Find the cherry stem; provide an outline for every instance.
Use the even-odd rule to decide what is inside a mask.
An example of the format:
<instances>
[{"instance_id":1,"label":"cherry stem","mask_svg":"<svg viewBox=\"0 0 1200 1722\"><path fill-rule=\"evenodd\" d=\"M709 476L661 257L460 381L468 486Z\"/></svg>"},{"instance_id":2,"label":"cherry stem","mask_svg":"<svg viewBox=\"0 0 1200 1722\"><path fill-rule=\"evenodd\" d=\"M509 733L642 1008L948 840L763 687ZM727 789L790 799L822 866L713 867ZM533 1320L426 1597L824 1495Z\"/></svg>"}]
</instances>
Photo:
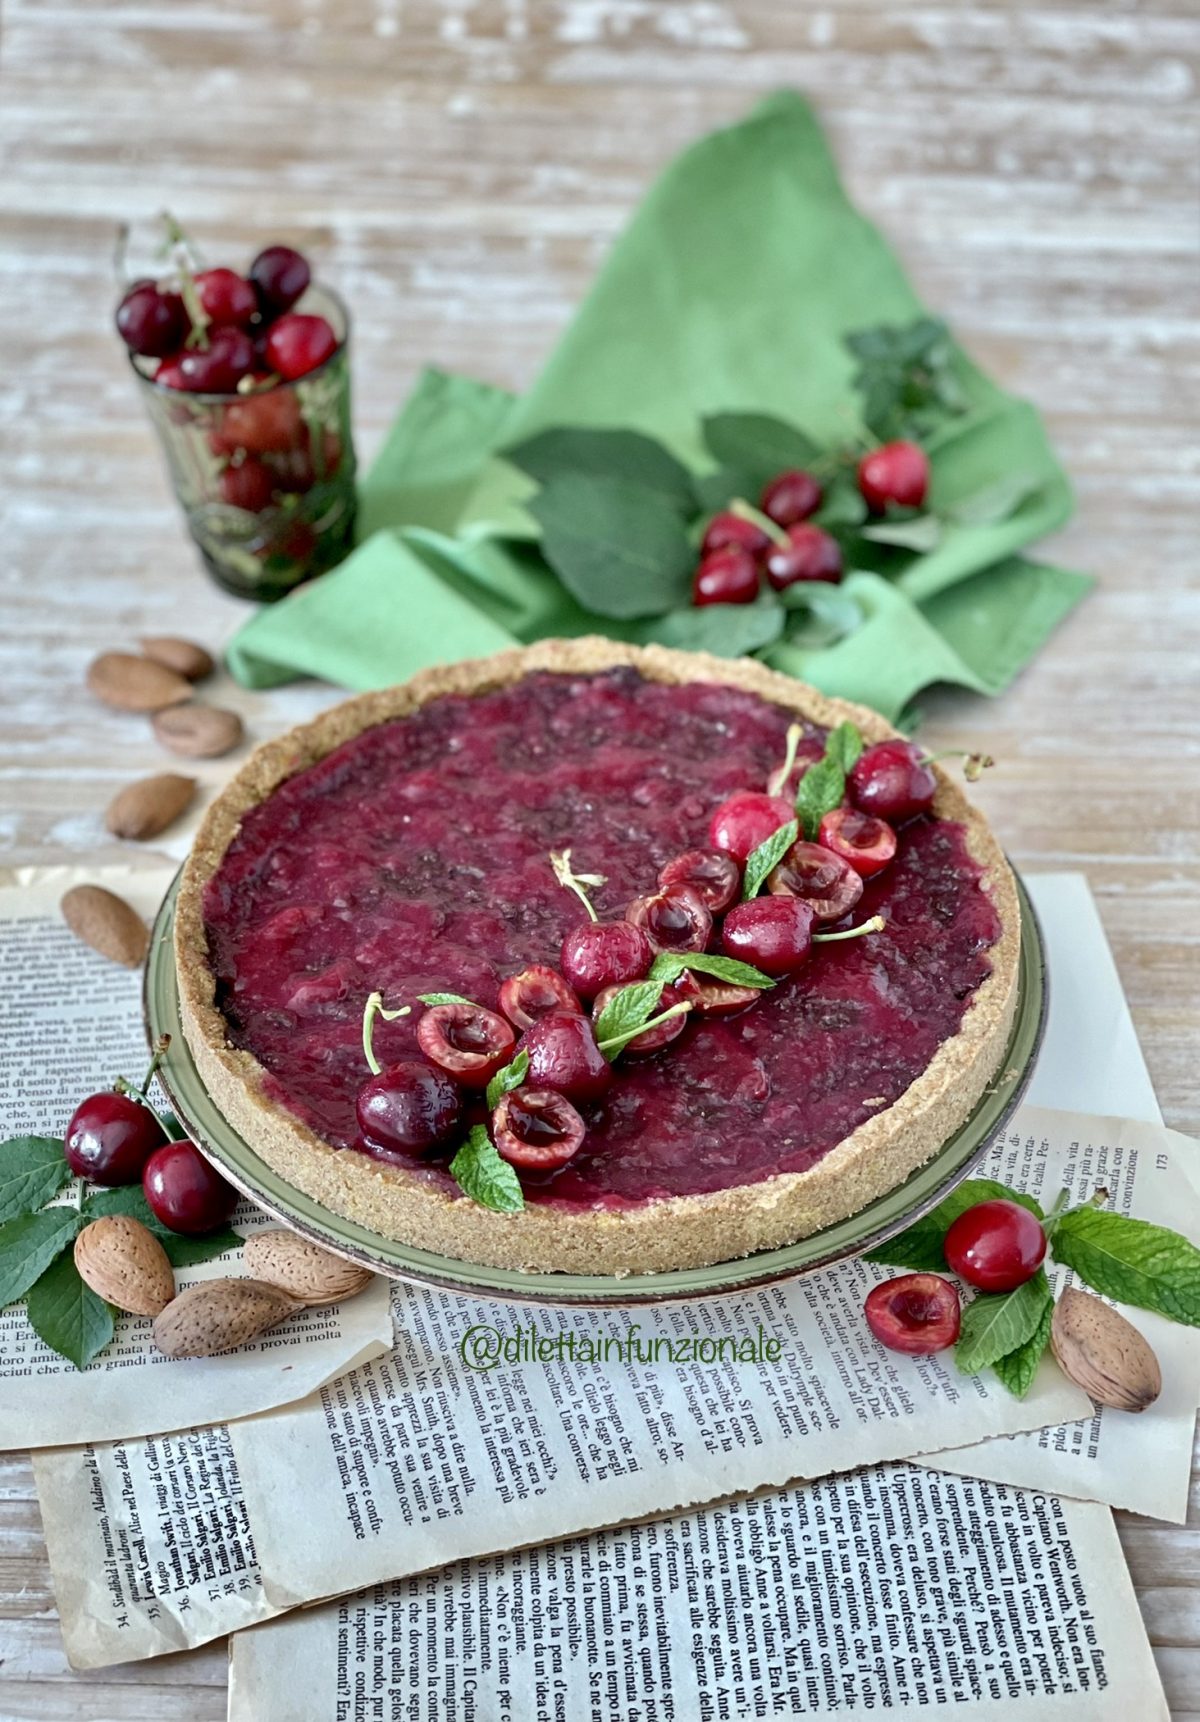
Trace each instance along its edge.
<instances>
[{"instance_id":1,"label":"cherry stem","mask_svg":"<svg viewBox=\"0 0 1200 1722\"><path fill-rule=\"evenodd\" d=\"M172 1139L175 1135L164 1117L151 1102L148 1092L150 1085L162 1064L171 1043L171 1035L163 1034L153 1042L151 1061L140 1088L124 1077L118 1077L113 1085L114 1092L134 1098L148 1110L158 1123L167 1138Z\"/></svg>"},{"instance_id":2,"label":"cherry stem","mask_svg":"<svg viewBox=\"0 0 1200 1722\"><path fill-rule=\"evenodd\" d=\"M995 763L993 756L985 753L974 753L961 750L946 750L938 753L923 756L919 763L924 766L948 759L959 760L963 763L964 776L968 782L976 782L985 770L993 767Z\"/></svg>"},{"instance_id":3,"label":"cherry stem","mask_svg":"<svg viewBox=\"0 0 1200 1722\"><path fill-rule=\"evenodd\" d=\"M835 942L853 939L863 935L882 931L887 924L883 915L877 914L861 925L838 932L812 934L813 942Z\"/></svg>"},{"instance_id":4,"label":"cherry stem","mask_svg":"<svg viewBox=\"0 0 1200 1722\"><path fill-rule=\"evenodd\" d=\"M594 923L599 919L587 893L587 887L597 888L606 884L606 876L595 874L574 874L570 864L570 848L560 852L550 852L550 862L558 883L576 894Z\"/></svg>"},{"instance_id":5,"label":"cherry stem","mask_svg":"<svg viewBox=\"0 0 1200 1722\"><path fill-rule=\"evenodd\" d=\"M753 505L743 498L736 497L730 503L726 511L757 526L763 531L780 547L787 548L790 542L786 532L779 524Z\"/></svg>"},{"instance_id":6,"label":"cherry stem","mask_svg":"<svg viewBox=\"0 0 1200 1722\"><path fill-rule=\"evenodd\" d=\"M383 1006L382 995L378 990L369 995L364 1008L362 1030L362 1044L365 1060L372 1074L379 1075L382 1068L374 1054L373 1045L374 1024L376 1016L380 1016L386 1021L391 1021L410 1014L412 1006L404 1006L390 1011Z\"/></svg>"},{"instance_id":7,"label":"cherry stem","mask_svg":"<svg viewBox=\"0 0 1200 1722\"><path fill-rule=\"evenodd\" d=\"M778 795L782 793L794 767L799 744L803 736L803 725L793 724L788 728L786 740L786 753L783 763L767 781L767 794Z\"/></svg>"},{"instance_id":8,"label":"cherry stem","mask_svg":"<svg viewBox=\"0 0 1200 1722\"><path fill-rule=\"evenodd\" d=\"M207 331L211 321L201 303L195 282L193 270L199 260L191 243L183 229L169 212L163 211L162 218L166 232L164 251L171 256L179 277L179 290L191 327L184 346L189 349L198 348L204 352L209 346Z\"/></svg>"},{"instance_id":9,"label":"cherry stem","mask_svg":"<svg viewBox=\"0 0 1200 1722\"><path fill-rule=\"evenodd\" d=\"M607 1053L611 1050L618 1051L642 1034L666 1022L691 1011L693 1006L691 1001L682 1001L635 1027L621 1033L597 1042L600 1051Z\"/></svg>"}]
</instances>

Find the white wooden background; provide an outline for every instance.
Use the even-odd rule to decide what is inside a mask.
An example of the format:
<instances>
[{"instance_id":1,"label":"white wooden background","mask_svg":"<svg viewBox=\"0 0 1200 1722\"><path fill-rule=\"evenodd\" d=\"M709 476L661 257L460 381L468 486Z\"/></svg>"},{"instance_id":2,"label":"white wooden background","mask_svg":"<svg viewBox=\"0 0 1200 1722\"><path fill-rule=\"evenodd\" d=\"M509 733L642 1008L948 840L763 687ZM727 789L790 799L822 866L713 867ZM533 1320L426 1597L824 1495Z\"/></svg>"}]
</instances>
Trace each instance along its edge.
<instances>
[{"instance_id":1,"label":"white wooden background","mask_svg":"<svg viewBox=\"0 0 1200 1722\"><path fill-rule=\"evenodd\" d=\"M1084 868L1094 888L1169 1122L1200 1130L1200 856L1197 332L1200 27L1193 0L795 4L788 0L33 0L8 0L0 53L0 834L6 862L117 858L97 816L115 787L163 763L142 723L98 710L81 688L87 658L140 632L180 631L219 643L242 612L209 588L185 544L111 328L113 228L170 206L219 261L244 261L269 237L300 240L353 305L359 446L369 454L421 363L431 361L518 388L529 379L652 172L683 144L785 82L805 88L822 105L854 196L887 229L930 304L943 310L982 364L1042 406L1079 493L1079 514L1054 551L1101 576L1101 588L1011 692L992 705L951 694L926 703L935 736L976 738L1004 760L984 798L1018 863ZM206 1722L224 1715L224 1647L82 1677L65 1668L27 1463L0 1462L0 1718ZM1176 1718L1200 1720L1200 1507L1186 1530L1125 1518L1120 1528ZM304 696L239 700L258 738L288 720Z\"/></svg>"}]
</instances>

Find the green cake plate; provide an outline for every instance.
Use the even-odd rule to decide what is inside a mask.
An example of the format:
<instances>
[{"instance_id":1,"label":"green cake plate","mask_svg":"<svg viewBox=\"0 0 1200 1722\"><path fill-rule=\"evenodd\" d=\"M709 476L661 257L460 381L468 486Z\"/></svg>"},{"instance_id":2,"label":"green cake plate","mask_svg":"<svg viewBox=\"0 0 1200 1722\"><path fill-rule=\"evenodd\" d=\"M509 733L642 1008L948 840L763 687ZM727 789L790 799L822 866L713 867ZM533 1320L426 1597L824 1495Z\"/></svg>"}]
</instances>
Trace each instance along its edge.
<instances>
[{"instance_id":1,"label":"green cake plate","mask_svg":"<svg viewBox=\"0 0 1200 1722\"><path fill-rule=\"evenodd\" d=\"M285 1225L329 1249L391 1278L487 1298L535 1303L616 1306L723 1295L814 1272L874 1248L937 1204L977 1163L1017 1105L1032 1072L1044 1025L1048 985L1041 934L1030 899L1018 877L1022 925L1016 1018L1001 1073L960 1128L905 1183L851 1217L789 1246L702 1268L624 1277L570 1274L526 1274L455 1260L391 1240L329 1211L280 1177L229 1124L207 1092L182 1034L173 935L178 875L156 917L145 976L144 1007L149 1038L169 1033L172 1043L159 1075L182 1127L197 1146L240 1191Z\"/></svg>"}]
</instances>

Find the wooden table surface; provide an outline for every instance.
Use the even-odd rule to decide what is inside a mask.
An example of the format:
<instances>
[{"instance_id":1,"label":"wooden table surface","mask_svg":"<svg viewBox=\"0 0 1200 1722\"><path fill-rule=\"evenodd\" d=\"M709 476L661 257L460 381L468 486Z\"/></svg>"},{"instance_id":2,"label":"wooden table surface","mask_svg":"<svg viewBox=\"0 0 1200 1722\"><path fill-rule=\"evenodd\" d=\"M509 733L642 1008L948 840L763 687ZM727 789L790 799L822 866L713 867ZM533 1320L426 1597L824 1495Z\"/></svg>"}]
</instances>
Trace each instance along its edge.
<instances>
[{"instance_id":1,"label":"wooden table surface","mask_svg":"<svg viewBox=\"0 0 1200 1722\"><path fill-rule=\"evenodd\" d=\"M1200 1130L1200 768L1200 594L1197 590L1198 23L1192 0L878 4L843 0L814 9L770 0L184 0L102 6L94 0L9 0L0 71L3 322L0 328L0 421L3 617L0 633L0 861L117 860L98 815L116 786L163 764L142 722L99 710L81 689L88 657L141 632L177 631L219 643L243 612L208 586L186 544L111 328L113 229L170 207L218 261L246 259L268 237L301 241L353 306L359 449L369 455L420 365L429 361L519 388L531 378L651 174L686 142L786 82L819 101L856 200L885 227L925 295L1002 383L1039 403L1078 491L1079 513L1053 552L1100 577L1100 588L1008 694L993 704L947 693L925 701L931 736L972 739L1003 759L983 797L1018 864L1083 869L1091 879L1169 1123ZM65 1667L27 1462L0 1461L0 1718L206 1720L225 1716L224 1647L79 1677ZM1200 1505L1187 1529L1124 1518L1120 1530L1176 1718L1200 1718ZM240 699L258 737L290 719L297 697Z\"/></svg>"}]
</instances>

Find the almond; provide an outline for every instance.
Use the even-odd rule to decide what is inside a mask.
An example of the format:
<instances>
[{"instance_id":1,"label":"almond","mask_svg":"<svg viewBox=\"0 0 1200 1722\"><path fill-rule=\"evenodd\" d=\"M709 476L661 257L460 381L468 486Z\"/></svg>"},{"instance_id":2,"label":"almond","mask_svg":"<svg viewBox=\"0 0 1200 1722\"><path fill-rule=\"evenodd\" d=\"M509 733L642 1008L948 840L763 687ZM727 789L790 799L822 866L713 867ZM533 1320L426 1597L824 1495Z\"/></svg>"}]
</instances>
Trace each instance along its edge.
<instances>
[{"instance_id":1,"label":"almond","mask_svg":"<svg viewBox=\"0 0 1200 1722\"><path fill-rule=\"evenodd\" d=\"M132 1217L116 1214L99 1217L84 1227L74 1242L74 1261L81 1278L98 1296L119 1309L137 1315L157 1317L175 1296L174 1272L162 1244L147 1227Z\"/></svg>"},{"instance_id":2,"label":"almond","mask_svg":"<svg viewBox=\"0 0 1200 1722\"><path fill-rule=\"evenodd\" d=\"M1155 1353L1140 1331L1108 1304L1087 1292L1068 1288L1056 1304L1051 1329L1051 1348L1064 1373L1100 1405L1137 1413L1157 1400L1162 1388L1161 1370Z\"/></svg>"},{"instance_id":3,"label":"almond","mask_svg":"<svg viewBox=\"0 0 1200 1722\"><path fill-rule=\"evenodd\" d=\"M259 1231L247 1237L243 1246L243 1262L249 1272L284 1291L304 1305L312 1306L339 1303L362 1292L375 1276L370 1270L348 1261L288 1230L279 1228Z\"/></svg>"},{"instance_id":4,"label":"almond","mask_svg":"<svg viewBox=\"0 0 1200 1722\"><path fill-rule=\"evenodd\" d=\"M116 709L139 712L154 712L187 700L191 697L191 687L186 679L152 659L125 652L106 652L95 658L87 670L87 684L91 692L104 703Z\"/></svg>"},{"instance_id":5,"label":"almond","mask_svg":"<svg viewBox=\"0 0 1200 1722\"><path fill-rule=\"evenodd\" d=\"M283 1291L261 1280L244 1278L223 1278L198 1283L180 1293L155 1319L153 1335L157 1348L169 1357L196 1357L212 1355L244 1345L277 1325L301 1305Z\"/></svg>"},{"instance_id":6,"label":"almond","mask_svg":"<svg viewBox=\"0 0 1200 1722\"><path fill-rule=\"evenodd\" d=\"M153 719L154 732L159 742L170 751L188 757L201 758L218 757L227 753L239 744L243 735L242 721L236 712L195 702L190 702L158 712Z\"/></svg>"},{"instance_id":7,"label":"almond","mask_svg":"<svg viewBox=\"0 0 1200 1722\"><path fill-rule=\"evenodd\" d=\"M144 842L167 829L190 805L196 793L196 779L172 773L162 773L134 782L118 793L109 804L105 816L106 827L116 837Z\"/></svg>"},{"instance_id":8,"label":"almond","mask_svg":"<svg viewBox=\"0 0 1200 1722\"><path fill-rule=\"evenodd\" d=\"M141 637L138 643L147 657L191 682L206 678L213 673L215 666L212 656L204 647L183 638L164 636Z\"/></svg>"},{"instance_id":9,"label":"almond","mask_svg":"<svg viewBox=\"0 0 1200 1722\"><path fill-rule=\"evenodd\" d=\"M95 885L83 884L69 889L61 899L60 910L69 928L83 942L110 960L130 968L138 968L145 959L149 946L150 934L142 919L130 905L111 891Z\"/></svg>"}]
</instances>

